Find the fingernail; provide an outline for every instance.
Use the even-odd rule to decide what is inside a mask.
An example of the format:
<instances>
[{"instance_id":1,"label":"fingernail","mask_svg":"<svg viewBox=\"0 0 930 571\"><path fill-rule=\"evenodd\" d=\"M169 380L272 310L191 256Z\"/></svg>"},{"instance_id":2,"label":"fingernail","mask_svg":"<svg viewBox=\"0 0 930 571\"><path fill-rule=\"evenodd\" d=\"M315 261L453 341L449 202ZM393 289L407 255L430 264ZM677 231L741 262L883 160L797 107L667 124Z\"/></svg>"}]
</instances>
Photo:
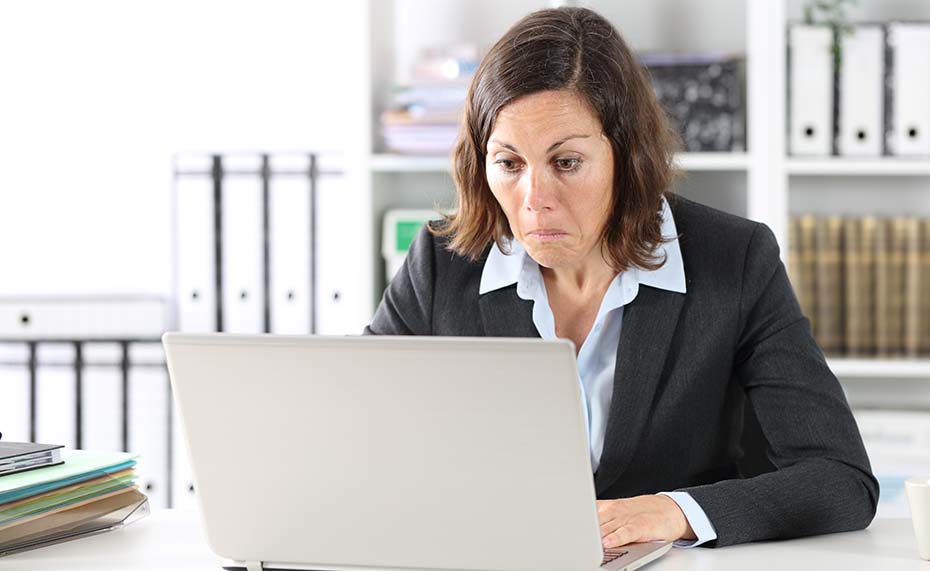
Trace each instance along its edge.
<instances>
[{"instance_id":1,"label":"fingernail","mask_svg":"<svg viewBox=\"0 0 930 571\"><path fill-rule=\"evenodd\" d=\"M613 547L613 543L611 540L607 540L605 539L602 543L604 548L609 548Z\"/></svg>"}]
</instances>

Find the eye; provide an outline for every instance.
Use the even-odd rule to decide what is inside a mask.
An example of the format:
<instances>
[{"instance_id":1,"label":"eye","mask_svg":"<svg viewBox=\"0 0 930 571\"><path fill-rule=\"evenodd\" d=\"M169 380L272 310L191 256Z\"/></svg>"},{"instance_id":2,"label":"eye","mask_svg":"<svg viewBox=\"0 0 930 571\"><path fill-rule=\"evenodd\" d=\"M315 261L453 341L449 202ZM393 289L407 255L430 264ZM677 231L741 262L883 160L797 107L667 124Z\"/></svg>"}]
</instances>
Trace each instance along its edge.
<instances>
[{"instance_id":1,"label":"eye","mask_svg":"<svg viewBox=\"0 0 930 571\"><path fill-rule=\"evenodd\" d=\"M503 158L496 160L494 164L498 165L501 170L506 173L511 174L518 172L520 168L519 164L515 160Z\"/></svg>"},{"instance_id":2,"label":"eye","mask_svg":"<svg viewBox=\"0 0 930 571\"><path fill-rule=\"evenodd\" d=\"M580 168L581 164L581 160L577 158L559 158L554 161L555 167L560 171L569 173L576 172Z\"/></svg>"}]
</instances>

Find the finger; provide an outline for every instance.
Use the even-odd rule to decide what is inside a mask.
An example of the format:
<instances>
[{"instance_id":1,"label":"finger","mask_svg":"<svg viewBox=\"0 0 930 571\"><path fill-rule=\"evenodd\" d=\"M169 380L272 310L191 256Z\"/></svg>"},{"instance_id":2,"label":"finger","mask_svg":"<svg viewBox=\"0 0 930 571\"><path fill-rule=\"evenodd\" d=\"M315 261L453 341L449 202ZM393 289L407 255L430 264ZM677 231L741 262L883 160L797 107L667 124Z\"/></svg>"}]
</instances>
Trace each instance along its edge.
<instances>
[{"instance_id":1,"label":"finger","mask_svg":"<svg viewBox=\"0 0 930 571\"><path fill-rule=\"evenodd\" d=\"M604 548L613 548L623 546L638 541L639 534L636 529L628 525L623 525L603 539L603 544Z\"/></svg>"},{"instance_id":2,"label":"finger","mask_svg":"<svg viewBox=\"0 0 930 571\"><path fill-rule=\"evenodd\" d=\"M614 507L615 501L613 500L597 500L596 503L598 514L608 514L612 512Z\"/></svg>"},{"instance_id":3,"label":"finger","mask_svg":"<svg viewBox=\"0 0 930 571\"><path fill-rule=\"evenodd\" d=\"M614 506L607 502L602 503L598 502L597 508L599 524L603 525L618 518L618 510L615 509Z\"/></svg>"},{"instance_id":4,"label":"finger","mask_svg":"<svg viewBox=\"0 0 930 571\"><path fill-rule=\"evenodd\" d=\"M625 520L618 518L605 522L600 525L601 537L604 538L614 532L625 524Z\"/></svg>"}]
</instances>

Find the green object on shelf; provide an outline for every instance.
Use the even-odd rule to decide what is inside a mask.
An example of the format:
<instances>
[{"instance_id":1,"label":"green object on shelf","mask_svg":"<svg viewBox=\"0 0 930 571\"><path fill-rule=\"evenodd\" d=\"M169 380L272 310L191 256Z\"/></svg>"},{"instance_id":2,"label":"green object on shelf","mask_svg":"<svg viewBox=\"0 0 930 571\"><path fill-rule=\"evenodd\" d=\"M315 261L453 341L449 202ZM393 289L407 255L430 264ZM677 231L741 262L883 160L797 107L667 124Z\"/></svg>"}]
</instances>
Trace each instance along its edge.
<instances>
[{"instance_id":1,"label":"green object on shelf","mask_svg":"<svg viewBox=\"0 0 930 571\"><path fill-rule=\"evenodd\" d=\"M396 227L396 251L404 253L408 251L413 240L424 224L422 221L398 221Z\"/></svg>"}]
</instances>

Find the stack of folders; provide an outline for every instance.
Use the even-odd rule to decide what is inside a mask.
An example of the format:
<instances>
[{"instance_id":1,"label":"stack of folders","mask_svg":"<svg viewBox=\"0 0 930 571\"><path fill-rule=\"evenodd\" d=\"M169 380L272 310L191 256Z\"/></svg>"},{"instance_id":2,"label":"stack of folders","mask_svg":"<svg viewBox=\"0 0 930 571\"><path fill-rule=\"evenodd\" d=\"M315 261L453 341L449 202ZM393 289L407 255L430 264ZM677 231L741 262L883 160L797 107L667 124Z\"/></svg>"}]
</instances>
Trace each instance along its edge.
<instances>
[{"instance_id":1,"label":"stack of folders","mask_svg":"<svg viewBox=\"0 0 930 571\"><path fill-rule=\"evenodd\" d=\"M44 546L119 528L146 515L149 510L147 499L135 486L134 456L124 453L95 452L76 450L63 450L61 454L62 464L0 476L0 556Z\"/></svg>"},{"instance_id":2,"label":"stack of folders","mask_svg":"<svg viewBox=\"0 0 930 571\"><path fill-rule=\"evenodd\" d=\"M855 357L869 356L886 357L930 357L930 220L911 217L881 218L872 217L848 218L837 216L819 217L804 215L790 219L789 273L804 314L810 319L815 336L825 353Z\"/></svg>"},{"instance_id":3,"label":"stack of folders","mask_svg":"<svg viewBox=\"0 0 930 571\"><path fill-rule=\"evenodd\" d=\"M0 442L0 476L61 464L61 445L47 445L32 443L8 442Z\"/></svg>"},{"instance_id":4,"label":"stack of folders","mask_svg":"<svg viewBox=\"0 0 930 571\"><path fill-rule=\"evenodd\" d=\"M453 145L456 139L469 83L479 63L479 51L475 45L460 45L423 50L410 73L410 80L406 85L397 85L391 94L387 110L381 115L382 131L387 151L410 154L447 154Z\"/></svg>"},{"instance_id":5,"label":"stack of folders","mask_svg":"<svg viewBox=\"0 0 930 571\"><path fill-rule=\"evenodd\" d=\"M788 30L789 149L793 156L876 156L885 155L930 157L930 68L927 64L927 55L930 51L930 22L859 23L838 33L828 25L792 24Z\"/></svg>"}]
</instances>

